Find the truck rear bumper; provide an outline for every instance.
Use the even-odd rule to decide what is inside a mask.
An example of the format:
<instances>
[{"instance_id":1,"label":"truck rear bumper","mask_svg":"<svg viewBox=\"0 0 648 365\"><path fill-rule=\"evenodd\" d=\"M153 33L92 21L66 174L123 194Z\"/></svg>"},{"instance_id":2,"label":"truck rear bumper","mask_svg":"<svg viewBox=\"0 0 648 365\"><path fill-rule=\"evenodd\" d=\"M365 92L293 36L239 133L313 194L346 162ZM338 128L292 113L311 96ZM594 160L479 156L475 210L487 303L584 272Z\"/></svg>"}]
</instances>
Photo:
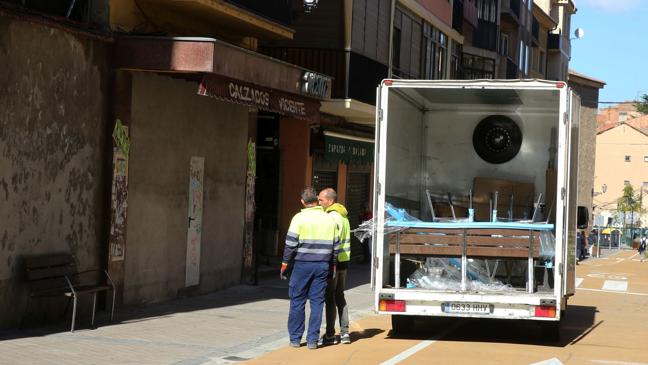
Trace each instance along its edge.
<instances>
[{"instance_id":1,"label":"truck rear bumper","mask_svg":"<svg viewBox=\"0 0 648 365\"><path fill-rule=\"evenodd\" d=\"M499 294L453 293L432 293L428 291L406 290L387 290L380 291L377 297L376 309L379 314L392 314L449 317L487 318L506 319L521 319L545 321L560 321L560 302L552 294L513 294L509 295Z\"/></svg>"}]
</instances>

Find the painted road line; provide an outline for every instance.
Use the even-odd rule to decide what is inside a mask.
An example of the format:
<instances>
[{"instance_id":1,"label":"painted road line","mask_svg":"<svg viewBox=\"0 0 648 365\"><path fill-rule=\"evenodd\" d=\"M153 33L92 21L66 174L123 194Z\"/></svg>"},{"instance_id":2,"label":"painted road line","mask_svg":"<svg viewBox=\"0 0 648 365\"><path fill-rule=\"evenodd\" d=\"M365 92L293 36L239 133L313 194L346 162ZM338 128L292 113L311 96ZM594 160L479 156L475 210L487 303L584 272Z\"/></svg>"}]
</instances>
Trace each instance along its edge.
<instances>
[{"instance_id":1,"label":"painted road line","mask_svg":"<svg viewBox=\"0 0 648 365\"><path fill-rule=\"evenodd\" d=\"M582 278L576 278L575 286L578 287L581 285L584 279Z\"/></svg>"},{"instance_id":2,"label":"painted road line","mask_svg":"<svg viewBox=\"0 0 648 365\"><path fill-rule=\"evenodd\" d=\"M635 295L640 296L648 296L648 293L627 292L617 291L613 291L598 289L581 288L577 288L577 290L582 291L586 291L601 292L619 294Z\"/></svg>"},{"instance_id":3,"label":"painted road line","mask_svg":"<svg viewBox=\"0 0 648 365\"><path fill-rule=\"evenodd\" d=\"M559 359L555 358L550 358L552 359L545 360L538 362L530 364L531 365L564 365Z\"/></svg>"},{"instance_id":4,"label":"painted road line","mask_svg":"<svg viewBox=\"0 0 648 365\"><path fill-rule=\"evenodd\" d=\"M457 328L459 324L455 323L440 333L412 347L389 359L381 363L380 365L394 365L408 358L418 352L426 348L436 342L448 333Z\"/></svg>"},{"instance_id":5,"label":"painted road line","mask_svg":"<svg viewBox=\"0 0 648 365\"><path fill-rule=\"evenodd\" d=\"M614 291L619 291L626 292L628 287L628 282L626 281L609 280L605 280L605 281L602 288L603 290Z\"/></svg>"}]
</instances>

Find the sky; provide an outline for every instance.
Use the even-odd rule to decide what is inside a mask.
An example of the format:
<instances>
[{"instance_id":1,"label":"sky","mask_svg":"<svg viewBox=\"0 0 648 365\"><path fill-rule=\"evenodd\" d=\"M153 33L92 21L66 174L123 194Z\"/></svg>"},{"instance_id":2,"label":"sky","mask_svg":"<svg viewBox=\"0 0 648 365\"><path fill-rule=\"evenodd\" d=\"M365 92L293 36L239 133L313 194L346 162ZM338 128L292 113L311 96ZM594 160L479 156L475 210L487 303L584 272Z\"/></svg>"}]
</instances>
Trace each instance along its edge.
<instances>
[{"instance_id":1,"label":"sky","mask_svg":"<svg viewBox=\"0 0 648 365\"><path fill-rule=\"evenodd\" d=\"M584 37L580 39L572 39L572 57L570 63L570 69L607 83L600 93L599 100L605 102L616 102L628 100L637 100L642 94L648 94L648 0L574 0L578 12L572 16L571 28L572 34L576 28L582 28L584 32ZM609 105L601 103L599 107L605 107Z\"/></svg>"}]
</instances>

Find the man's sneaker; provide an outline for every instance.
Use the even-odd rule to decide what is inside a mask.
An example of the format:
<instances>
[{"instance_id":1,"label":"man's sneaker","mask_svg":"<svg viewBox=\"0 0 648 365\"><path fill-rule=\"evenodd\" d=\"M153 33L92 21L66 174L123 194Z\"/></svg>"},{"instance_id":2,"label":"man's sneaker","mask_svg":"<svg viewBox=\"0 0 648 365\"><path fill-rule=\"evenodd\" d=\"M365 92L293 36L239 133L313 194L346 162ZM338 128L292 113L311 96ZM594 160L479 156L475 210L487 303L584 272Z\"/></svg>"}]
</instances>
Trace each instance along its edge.
<instances>
[{"instance_id":1,"label":"man's sneaker","mask_svg":"<svg viewBox=\"0 0 648 365\"><path fill-rule=\"evenodd\" d=\"M347 333L340 335L341 339L341 343L344 344L350 344L351 342L350 335Z\"/></svg>"},{"instance_id":2,"label":"man's sneaker","mask_svg":"<svg viewBox=\"0 0 648 365\"><path fill-rule=\"evenodd\" d=\"M318 348L318 344L316 343L308 343L307 346L307 348L313 350Z\"/></svg>"},{"instance_id":3,"label":"man's sneaker","mask_svg":"<svg viewBox=\"0 0 648 365\"><path fill-rule=\"evenodd\" d=\"M290 342L290 347L297 348L298 348L302 345L298 342Z\"/></svg>"},{"instance_id":4,"label":"man's sneaker","mask_svg":"<svg viewBox=\"0 0 648 365\"><path fill-rule=\"evenodd\" d=\"M334 345L337 344L337 339L335 335L330 336L326 335L324 335L319 339L317 344L320 346Z\"/></svg>"}]
</instances>

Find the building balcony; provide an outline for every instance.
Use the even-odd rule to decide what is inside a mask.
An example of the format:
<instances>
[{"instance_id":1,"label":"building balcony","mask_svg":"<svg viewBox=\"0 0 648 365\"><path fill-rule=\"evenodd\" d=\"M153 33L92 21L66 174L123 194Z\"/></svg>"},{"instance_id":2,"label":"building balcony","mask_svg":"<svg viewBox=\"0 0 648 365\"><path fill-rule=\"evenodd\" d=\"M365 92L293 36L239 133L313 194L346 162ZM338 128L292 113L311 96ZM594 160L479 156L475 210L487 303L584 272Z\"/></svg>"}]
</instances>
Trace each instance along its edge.
<instances>
[{"instance_id":1,"label":"building balcony","mask_svg":"<svg viewBox=\"0 0 648 365\"><path fill-rule=\"evenodd\" d=\"M479 19L477 29L473 35L473 46L475 47L497 52L497 44L499 33L499 29L498 24Z\"/></svg>"},{"instance_id":2,"label":"building balcony","mask_svg":"<svg viewBox=\"0 0 648 365\"><path fill-rule=\"evenodd\" d=\"M567 57L571 57L571 44L568 36L561 34L549 34L547 42L547 47L548 51L558 51L562 53Z\"/></svg>"},{"instance_id":3,"label":"building balcony","mask_svg":"<svg viewBox=\"0 0 648 365\"><path fill-rule=\"evenodd\" d=\"M521 4L520 0L501 0L501 18L503 21L507 21L515 23L520 25L520 10Z\"/></svg>"},{"instance_id":4,"label":"building balcony","mask_svg":"<svg viewBox=\"0 0 648 365\"><path fill-rule=\"evenodd\" d=\"M218 36L223 39L242 38L246 37L271 40L280 39L292 39L294 32L289 26L291 10L287 3L278 1L258 2L242 0L231 1L217 0L136 0L125 0L111 10L111 22L114 27L127 30L136 28L141 20L131 15L135 13L139 13L159 28L170 34L212 36ZM268 6L270 2L275 6Z\"/></svg>"}]
</instances>

